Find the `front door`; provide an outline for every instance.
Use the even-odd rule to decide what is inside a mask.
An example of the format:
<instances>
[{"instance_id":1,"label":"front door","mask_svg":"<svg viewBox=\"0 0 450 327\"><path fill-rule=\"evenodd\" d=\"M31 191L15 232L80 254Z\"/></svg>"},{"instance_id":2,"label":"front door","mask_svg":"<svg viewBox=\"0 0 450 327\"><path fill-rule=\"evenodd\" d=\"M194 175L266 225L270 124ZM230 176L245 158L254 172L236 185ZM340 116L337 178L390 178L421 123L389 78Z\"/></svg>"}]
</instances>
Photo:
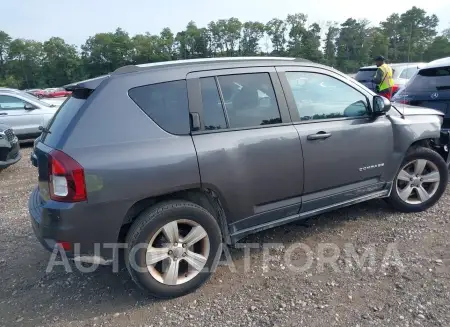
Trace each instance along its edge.
<instances>
[{"instance_id":1,"label":"front door","mask_svg":"<svg viewBox=\"0 0 450 327\"><path fill-rule=\"evenodd\" d=\"M303 185L303 161L300 142L297 131L292 124L278 77L273 67L224 70L188 74L188 82L191 114L201 116L201 129L193 133L193 138L198 157L202 185L206 188L210 188L220 195L226 209L231 231L233 233L297 214L300 208Z\"/></svg>"},{"instance_id":2,"label":"front door","mask_svg":"<svg viewBox=\"0 0 450 327\"><path fill-rule=\"evenodd\" d=\"M393 152L393 133L390 121L384 116L373 118L370 114L370 95L331 71L314 69L282 68L280 73L282 82L287 95L292 115L296 121L295 126L300 136L304 158L304 168L305 174L303 204L302 211L306 211L351 200L383 189L386 185L383 176L389 155Z\"/></svg>"}]
</instances>

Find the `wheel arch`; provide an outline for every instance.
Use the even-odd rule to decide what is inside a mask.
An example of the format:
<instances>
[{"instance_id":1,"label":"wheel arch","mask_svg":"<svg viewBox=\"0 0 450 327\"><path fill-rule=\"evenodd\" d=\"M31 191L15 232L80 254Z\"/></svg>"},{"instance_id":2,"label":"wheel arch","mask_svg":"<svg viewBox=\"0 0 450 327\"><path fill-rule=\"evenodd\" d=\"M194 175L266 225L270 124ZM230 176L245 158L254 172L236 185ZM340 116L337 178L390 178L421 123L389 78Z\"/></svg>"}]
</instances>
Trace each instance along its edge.
<instances>
[{"instance_id":1,"label":"wheel arch","mask_svg":"<svg viewBox=\"0 0 450 327\"><path fill-rule=\"evenodd\" d=\"M450 139L447 133L441 132L440 138L424 138L416 140L408 147L407 153L413 149L419 147L423 147L428 148L438 153L442 157L445 162L448 162L449 156L449 151L448 146Z\"/></svg>"},{"instance_id":2,"label":"wheel arch","mask_svg":"<svg viewBox=\"0 0 450 327\"><path fill-rule=\"evenodd\" d=\"M132 224L140 214L146 209L158 203L176 199L189 201L198 205L204 208L216 218L221 229L223 238L227 244L231 244L231 239L228 225L228 221L220 194L211 188L192 188L161 195L148 197L135 202L130 208L124 218L119 234L119 242L124 240Z\"/></svg>"}]
</instances>

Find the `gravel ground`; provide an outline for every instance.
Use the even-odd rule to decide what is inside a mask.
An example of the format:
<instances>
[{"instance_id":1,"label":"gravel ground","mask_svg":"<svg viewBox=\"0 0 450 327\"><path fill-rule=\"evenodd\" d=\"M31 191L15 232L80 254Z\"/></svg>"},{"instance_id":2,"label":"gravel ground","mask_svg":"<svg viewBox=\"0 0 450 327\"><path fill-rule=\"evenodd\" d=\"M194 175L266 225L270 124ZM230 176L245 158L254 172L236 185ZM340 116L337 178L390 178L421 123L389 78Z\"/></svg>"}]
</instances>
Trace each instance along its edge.
<instances>
[{"instance_id":1,"label":"gravel ground","mask_svg":"<svg viewBox=\"0 0 450 327\"><path fill-rule=\"evenodd\" d=\"M450 217L447 207L450 197L449 190L436 206L422 214L400 214L392 211L381 201L377 200L347 208L306 221L262 232L246 238L240 243L281 243L269 254L276 259L269 262L265 259L266 251L260 248L251 250L250 262L247 269L243 249L235 248L228 250L235 269L222 265L211 280L197 292L175 300L161 301L149 298L135 287L123 267L118 273L113 273L111 267L103 267L92 273L80 273L74 268L72 273L66 273L61 265L49 273L45 272L50 256L35 239L28 220L27 199L36 182L36 170L29 162L30 146L22 150L24 157L19 163L0 173L0 272L2 287L0 291L0 326L237 326L450 326L450 247L449 243ZM331 242L340 253L334 267L326 265L320 270L322 260L319 249ZM361 257L373 248L375 262L366 261L363 269L344 251L350 243ZM293 270L285 260L287 256L295 267L302 267L311 257L311 268L304 271ZM313 254L310 258L303 250L291 251L292 246L299 243L309 247ZM325 251L325 256L330 257L333 253Z\"/></svg>"}]
</instances>

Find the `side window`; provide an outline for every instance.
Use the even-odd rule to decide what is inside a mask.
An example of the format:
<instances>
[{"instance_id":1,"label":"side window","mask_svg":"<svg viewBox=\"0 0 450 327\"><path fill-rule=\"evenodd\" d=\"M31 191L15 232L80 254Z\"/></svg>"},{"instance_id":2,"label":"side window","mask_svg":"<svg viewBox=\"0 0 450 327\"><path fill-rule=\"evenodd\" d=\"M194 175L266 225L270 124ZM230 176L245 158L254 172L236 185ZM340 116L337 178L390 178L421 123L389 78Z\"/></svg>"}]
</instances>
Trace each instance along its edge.
<instances>
[{"instance_id":1,"label":"side window","mask_svg":"<svg viewBox=\"0 0 450 327\"><path fill-rule=\"evenodd\" d=\"M219 84L224 98L224 103L228 117L230 128L239 128L252 127L270 124L277 124L282 122L272 83L268 73L254 73L250 74L226 75L218 77Z\"/></svg>"},{"instance_id":2,"label":"side window","mask_svg":"<svg viewBox=\"0 0 450 327\"><path fill-rule=\"evenodd\" d=\"M367 98L362 94L345 83L337 79L320 73L300 72L287 72L286 76L293 94L301 120L310 120L353 117L361 117L367 115L368 111L368 105Z\"/></svg>"},{"instance_id":3,"label":"side window","mask_svg":"<svg viewBox=\"0 0 450 327\"><path fill-rule=\"evenodd\" d=\"M206 78L201 78L200 83L202 98L203 108L204 124L206 130L210 130L223 129L227 128L225 116L216 82L214 77L208 77Z\"/></svg>"},{"instance_id":4,"label":"side window","mask_svg":"<svg viewBox=\"0 0 450 327\"><path fill-rule=\"evenodd\" d=\"M26 102L22 100L15 97L10 96L0 95L0 110L11 110L24 109Z\"/></svg>"},{"instance_id":5,"label":"side window","mask_svg":"<svg viewBox=\"0 0 450 327\"><path fill-rule=\"evenodd\" d=\"M170 133L179 135L190 134L189 112L187 91L185 79L178 81L168 82L137 87L129 90L129 96L151 119L163 129Z\"/></svg>"},{"instance_id":6,"label":"side window","mask_svg":"<svg viewBox=\"0 0 450 327\"><path fill-rule=\"evenodd\" d=\"M414 68L407 68L402 71L399 77L399 78L408 79L412 77L414 73L418 70L416 67L412 67Z\"/></svg>"}]
</instances>

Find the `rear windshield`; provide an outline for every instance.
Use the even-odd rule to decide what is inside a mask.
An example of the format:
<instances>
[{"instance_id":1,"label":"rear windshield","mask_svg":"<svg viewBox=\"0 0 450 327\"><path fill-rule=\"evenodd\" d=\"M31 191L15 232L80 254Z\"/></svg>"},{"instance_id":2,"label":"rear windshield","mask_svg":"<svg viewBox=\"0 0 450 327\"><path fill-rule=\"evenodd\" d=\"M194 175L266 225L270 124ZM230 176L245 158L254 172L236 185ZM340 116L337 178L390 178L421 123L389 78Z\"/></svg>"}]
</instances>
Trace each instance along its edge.
<instances>
[{"instance_id":1,"label":"rear windshield","mask_svg":"<svg viewBox=\"0 0 450 327\"><path fill-rule=\"evenodd\" d=\"M376 72L376 68L373 68L369 69L363 69L359 70L355 77L356 80L360 82L371 82L374 77Z\"/></svg>"},{"instance_id":2,"label":"rear windshield","mask_svg":"<svg viewBox=\"0 0 450 327\"><path fill-rule=\"evenodd\" d=\"M407 92L432 92L444 90L450 90L450 66L448 67L444 67L425 69L420 70L413 78L411 78L407 86Z\"/></svg>"},{"instance_id":3,"label":"rear windshield","mask_svg":"<svg viewBox=\"0 0 450 327\"><path fill-rule=\"evenodd\" d=\"M92 91L93 90L85 90L81 91L76 91L62 104L53 117L49 122L47 127L48 133L44 131L41 139L43 143L53 148L57 148L58 143L61 139L63 134L69 125L72 119L73 119Z\"/></svg>"}]
</instances>

